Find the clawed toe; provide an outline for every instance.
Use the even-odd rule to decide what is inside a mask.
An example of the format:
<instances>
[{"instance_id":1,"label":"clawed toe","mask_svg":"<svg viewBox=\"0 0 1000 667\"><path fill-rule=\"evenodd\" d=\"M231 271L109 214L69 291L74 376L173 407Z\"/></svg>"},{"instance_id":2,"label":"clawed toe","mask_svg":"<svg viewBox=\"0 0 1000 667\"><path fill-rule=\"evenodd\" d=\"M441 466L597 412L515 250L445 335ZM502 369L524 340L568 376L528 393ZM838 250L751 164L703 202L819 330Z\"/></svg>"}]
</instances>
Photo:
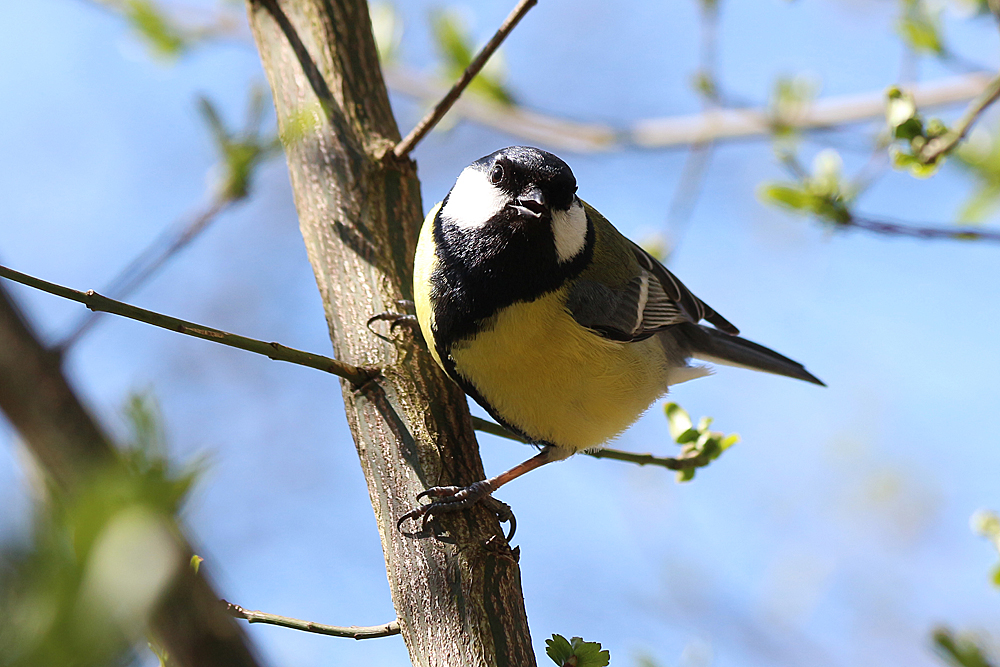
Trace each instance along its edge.
<instances>
[{"instance_id":1,"label":"clawed toe","mask_svg":"<svg viewBox=\"0 0 1000 667\"><path fill-rule=\"evenodd\" d=\"M433 497L433 501L404 514L397 522L397 529L402 530L402 525L408 520L422 519L420 533L405 533L412 536L428 536L428 522L435 516L465 509L479 502L495 514L500 522L510 524L510 532L506 536L507 542L512 538L516 529L516 521L509 505L490 496L491 486L485 481L480 481L466 487L452 486L432 487L418 494L417 500Z\"/></svg>"},{"instance_id":2,"label":"clawed toe","mask_svg":"<svg viewBox=\"0 0 1000 667\"><path fill-rule=\"evenodd\" d=\"M390 322L390 333L393 333L397 327L406 327L414 331L419 330L419 324L415 315L392 312L382 312L371 317L367 320L366 325L371 331L377 335L381 335L370 326L377 321L386 321Z\"/></svg>"}]
</instances>

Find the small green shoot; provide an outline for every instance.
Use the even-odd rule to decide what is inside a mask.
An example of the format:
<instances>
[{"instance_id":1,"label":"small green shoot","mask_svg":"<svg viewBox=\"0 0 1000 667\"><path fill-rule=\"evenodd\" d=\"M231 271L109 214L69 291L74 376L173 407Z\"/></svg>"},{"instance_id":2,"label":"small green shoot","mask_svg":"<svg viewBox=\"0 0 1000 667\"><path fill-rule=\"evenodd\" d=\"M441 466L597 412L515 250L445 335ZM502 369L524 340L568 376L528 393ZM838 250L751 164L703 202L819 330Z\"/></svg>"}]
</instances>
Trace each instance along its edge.
<instances>
[{"instance_id":1,"label":"small green shoot","mask_svg":"<svg viewBox=\"0 0 1000 667\"><path fill-rule=\"evenodd\" d=\"M726 434L709 430L712 420L708 417L702 417L697 426L694 426L687 412L677 404L672 402L664 405L671 436L677 444L682 446L682 453L679 460L697 459L700 468L715 460L725 451L738 442L740 438L737 434ZM677 471L677 482L687 482L694 478L696 466Z\"/></svg>"}]
</instances>

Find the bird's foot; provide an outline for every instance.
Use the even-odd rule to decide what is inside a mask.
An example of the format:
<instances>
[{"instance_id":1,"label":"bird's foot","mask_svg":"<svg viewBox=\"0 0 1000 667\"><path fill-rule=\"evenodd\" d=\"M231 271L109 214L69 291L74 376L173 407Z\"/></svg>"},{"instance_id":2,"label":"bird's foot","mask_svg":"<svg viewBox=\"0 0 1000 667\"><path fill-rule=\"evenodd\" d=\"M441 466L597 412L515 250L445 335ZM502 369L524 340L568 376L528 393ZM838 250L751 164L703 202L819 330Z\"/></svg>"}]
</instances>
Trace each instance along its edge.
<instances>
[{"instance_id":1,"label":"bird's foot","mask_svg":"<svg viewBox=\"0 0 1000 667\"><path fill-rule=\"evenodd\" d=\"M494 498L490 494L493 490L491 485L486 479L465 487L453 486L432 487L419 494L417 500L427 497L435 500L403 515L397 522L397 528L402 530L402 524L408 520L422 519L420 532L412 535L427 534L428 522L435 516L465 509L479 503L495 514L500 523L510 523L510 532L504 537L509 543L516 529L516 520L510 506Z\"/></svg>"},{"instance_id":2,"label":"bird's foot","mask_svg":"<svg viewBox=\"0 0 1000 667\"><path fill-rule=\"evenodd\" d=\"M367 320L366 325L373 333L381 338L388 340L384 335L375 330L372 326L373 322L384 321L390 322L389 333L394 334L397 327L406 327L413 333L419 334L419 323L415 315L402 312L387 311L374 315ZM413 301L398 300L395 305L401 310L405 308L413 308Z\"/></svg>"}]
</instances>

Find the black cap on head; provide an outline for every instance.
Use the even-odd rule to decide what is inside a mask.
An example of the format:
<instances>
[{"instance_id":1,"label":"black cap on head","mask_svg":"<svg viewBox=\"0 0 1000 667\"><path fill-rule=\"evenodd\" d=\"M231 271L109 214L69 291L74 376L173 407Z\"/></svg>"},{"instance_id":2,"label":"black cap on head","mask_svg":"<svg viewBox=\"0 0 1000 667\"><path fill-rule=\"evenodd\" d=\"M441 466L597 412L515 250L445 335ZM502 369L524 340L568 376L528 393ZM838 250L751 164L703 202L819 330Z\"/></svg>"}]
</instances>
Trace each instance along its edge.
<instances>
[{"instance_id":1,"label":"black cap on head","mask_svg":"<svg viewBox=\"0 0 1000 667\"><path fill-rule=\"evenodd\" d=\"M557 156L537 148L521 146L511 146L497 151L474 162L473 165L489 175L491 182L514 197L518 196L524 191L534 185L540 189L551 208L561 210L568 209L572 203L577 189L576 179L570 167Z\"/></svg>"}]
</instances>

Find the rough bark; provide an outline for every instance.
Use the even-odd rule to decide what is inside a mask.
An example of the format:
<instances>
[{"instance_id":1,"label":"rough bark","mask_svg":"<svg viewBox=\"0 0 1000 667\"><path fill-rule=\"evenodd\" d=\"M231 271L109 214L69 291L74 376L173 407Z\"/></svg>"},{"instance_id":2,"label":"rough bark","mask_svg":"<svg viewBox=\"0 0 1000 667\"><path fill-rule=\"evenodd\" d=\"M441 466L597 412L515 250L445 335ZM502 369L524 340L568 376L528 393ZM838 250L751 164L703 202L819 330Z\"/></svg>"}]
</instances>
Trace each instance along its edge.
<instances>
[{"instance_id":1,"label":"rough bark","mask_svg":"<svg viewBox=\"0 0 1000 667\"><path fill-rule=\"evenodd\" d=\"M343 381L344 402L379 528L394 605L414 666L535 665L520 587L519 568L495 518L481 507L440 519L447 538L408 538L396 529L396 519L415 506L415 495L431 485L472 483L484 476L464 395L439 370L425 349L411 336L398 334L394 343L378 339L364 325L371 314L396 309L395 300L411 298L412 257L423 212L414 162L395 159L390 151L399 138L379 66L366 3L362 0L247 0L251 24L272 91L285 147L300 225L322 297L336 357L354 365L381 368L381 375L360 388Z\"/></svg>"},{"instance_id":2,"label":"rough bark","mask_svg":"<svg viewBox=\"0 0 1000 667\"><path fill-rule=\"evenodd\" d=\"M0 407L48 476L63 490L70 493L93 471L112 460L114 455L111 442L83 406L62 374L58 357L44 348L0 284ZM251 652L248 640L233 618L225 613L217 595L203 577L184 566L154 611L150 627L177 667L256 667L257 663ZM178 543L179 551L190 558L191 551L189 545Z\"/></svg>"}]
</instances>

